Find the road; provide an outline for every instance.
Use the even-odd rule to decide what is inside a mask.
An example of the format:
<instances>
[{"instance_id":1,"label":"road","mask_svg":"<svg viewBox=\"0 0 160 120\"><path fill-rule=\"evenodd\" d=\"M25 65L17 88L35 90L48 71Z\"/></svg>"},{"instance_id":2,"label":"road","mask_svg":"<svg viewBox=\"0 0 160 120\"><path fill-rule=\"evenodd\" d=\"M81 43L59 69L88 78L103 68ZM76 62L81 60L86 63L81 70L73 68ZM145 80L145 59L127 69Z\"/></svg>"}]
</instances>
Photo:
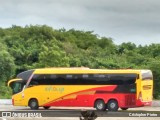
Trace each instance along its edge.
<instances>
[{"instance_id":1,"label":"road","mask_svg":"<svg viewBox=\"0 0 160 120\"><path fill-rule=\"evenodd\" d=\"M149 116L153 116L160 115L160 107L149 107L131 108L126 111L119 110L118 112L107 112L109 111L101 112L95 111L95 109L89 108L77 108L69 107L71 108L59 107L52 107L48 110L44 110L43 107L36 111L30 110L30 108L28 107L14 107L11 105L0 105L0 109L1 113L5 111L11 111L12 116L14 116L14 117L0 118L0 120L36 120L70 120L80 120L80 116L83 118L81 113L84 112L87 114L91 115L91 113L95 113L98 117L97 116L96 120L134 120L159 120L160 117L144 117L142 118L137 116L145 116L145 115Z\"/></svg>"}]
</instances>

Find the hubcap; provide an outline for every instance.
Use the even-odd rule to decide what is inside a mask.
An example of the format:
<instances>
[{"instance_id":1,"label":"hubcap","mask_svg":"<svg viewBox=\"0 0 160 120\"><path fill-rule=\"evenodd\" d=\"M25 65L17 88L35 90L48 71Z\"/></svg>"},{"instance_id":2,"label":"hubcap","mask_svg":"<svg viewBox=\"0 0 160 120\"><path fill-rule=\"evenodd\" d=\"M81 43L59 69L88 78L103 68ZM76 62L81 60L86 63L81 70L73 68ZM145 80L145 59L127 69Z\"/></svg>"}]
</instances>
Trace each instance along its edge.
<instances>
[{"instance_id":1,"label":"hubcap","mask_svg":"<svg viewBox=\"0 0 160 120\"><path fill-rule=\"evenodd\" d=\"M110 106L111 108L115 108L116 104L115 103L111 103Z\"/></svg>"},{"instance_id":2,"label":"hubcap","mask_svg":"<svg viewBox=\"0 0 160 120\"><path fill-rule=\"evenodd\" d=\"M98 109L102 109L103 108L103 104L102 103L98 103L97 106Z\"/></svg>"},{"instance_id":3,"label":"hubcap","mask_svg":"<svg viewBox=\"0 0 160 120\"><path fill-rule=\"evenodd\" d=\"M35 107L36 106L36 102L32 102L31 105L31 106Z\"/></svg>"}]
</instances>

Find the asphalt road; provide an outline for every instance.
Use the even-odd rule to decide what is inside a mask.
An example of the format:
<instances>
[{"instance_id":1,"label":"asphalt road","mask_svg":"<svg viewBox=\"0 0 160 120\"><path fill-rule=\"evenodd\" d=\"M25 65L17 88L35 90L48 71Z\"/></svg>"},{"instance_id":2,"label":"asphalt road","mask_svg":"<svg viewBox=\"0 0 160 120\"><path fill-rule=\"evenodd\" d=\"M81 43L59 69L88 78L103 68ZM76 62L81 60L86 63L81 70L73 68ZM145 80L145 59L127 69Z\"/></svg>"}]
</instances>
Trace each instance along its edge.
<instances>
[{"instance_id":1,"label":"asphalt road","mask_svg":"<svg viewBox=\"0 0 160 120\"><path fill-rule=\"evenodd\" d=\"M2 111L4 115L5 114L7 113L4 113L6 111L10 112L12 117L1 117L0 120L26 120L30 119L39 120L80 120L80 116L83 119L88 117L86 116L94 116L96 120L137 120L159 120L160 118L160 107L145 107L135 108L131 108L126 111L119 110L118 112L109 112L107 111L103 112L99 112L92 108L77 108L69 107L71 108L59 107L52 107L48 110L43 110L45 109L41 108L38 110L30 110L30 108L28 107L15 107L11 105L0 105L0 113L2 116ZM85 114L85 117L82 115ZM141 118L142 116L144 118ZM158 117L155 116L157 115ZM97 119L96 117L97 115ZM141 117L139 117L140 115ZM82 112L83 110L83 113Z\"/></svg>"}]
</instances>

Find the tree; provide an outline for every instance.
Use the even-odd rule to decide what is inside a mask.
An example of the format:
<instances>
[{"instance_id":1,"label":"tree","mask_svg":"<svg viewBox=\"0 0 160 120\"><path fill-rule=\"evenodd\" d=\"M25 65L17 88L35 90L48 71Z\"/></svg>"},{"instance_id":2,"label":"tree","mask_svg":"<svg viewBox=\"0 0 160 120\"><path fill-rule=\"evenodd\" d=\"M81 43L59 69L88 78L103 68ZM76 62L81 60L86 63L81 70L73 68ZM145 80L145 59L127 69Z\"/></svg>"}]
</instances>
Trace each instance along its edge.
<instances>
[{"instance_id":1,"label":"tree","mask_svg":"<svg viewBox=\"0 0 160 120\"><path fill-rule=\"evenodd\" d=\"M1 43L0 44L0 51L1 49L0 54L0 81L1 83L8 80L10 78L14 75L15 68L14 59L8 52L5 45Z\"/></svg>"},{"instance_id":2,"label":"tree","mask_svg":"<svg viewBox=\"0 0 160 120\"><path fill-rule=\"evenodd\" d=\"M5 85L6 81L10 79L14 74L15 70L15 66L13 57L9 54L5 45L1 43L0 44L0 51L1 49L0 54L0 89L1 87L0 92L0 98L10 98L12 93L11 89Z\"/></svg>"},{"instance_id":3,"label":"tree","mask_svg":"<svg viewBox=\"0 0 160 120\"><path fill-rule=\"evenodd\" d=\"M129 42L127 43L122 43L122 44L118 46L118 51L117 49L118 53L119 54L120 54L124 53L128 51L132 51L136 49L136 45L133 43Z\"/></svg>"},{"instance_id":4,"label":"tree","mask_svg":"<svg viewBox=\"0 0 160 120\"><path fill-rule=\"evenodd\" d=\"M66 55L65 51L63 51L57 46L53 44L52 43L51 47L47 48L49 47L43 46L43 50L42 51L39 55L39 60L38 64L35 65L38 67L68 67L69 65L69 59Z\"/></svg>"},{"instance_id":5,"label":"tree","mask_svg":"<svg viewBox=\"0 0 160 120\"><path fill-rule=\"evenodd\" d=\"M153 82L154 88L153 86L154 90L153 93L154 91L154 98L159 99L160 99L160 88L159 90L160 84L160 70L159 72L160 68L160 58L159 60L155 60L155 59L151 61L150 60L149 67L152 71L153 73L154 82L153 80Z\"/></svg>"}]
</instances>

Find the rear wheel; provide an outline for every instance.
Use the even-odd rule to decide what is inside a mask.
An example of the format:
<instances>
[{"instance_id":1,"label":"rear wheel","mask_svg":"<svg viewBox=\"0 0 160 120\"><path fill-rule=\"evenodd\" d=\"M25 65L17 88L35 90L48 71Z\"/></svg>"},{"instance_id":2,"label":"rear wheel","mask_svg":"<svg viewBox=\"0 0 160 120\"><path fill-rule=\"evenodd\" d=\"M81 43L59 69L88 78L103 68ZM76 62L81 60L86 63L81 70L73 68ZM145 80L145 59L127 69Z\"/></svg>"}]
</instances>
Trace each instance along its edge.
<instances>
[{"instance_id":1,"label":"rear wheel","mask_svg":"<svg viewBox=\"0 0 160 120\"><path fill-rule=\"evenodd\" d=\"M95 106L96 110L102 111L106 110L106 106L103 100L98 100L95 102Z\"/></svg>"},{"instance_id":2,"label":"rear wheel","mask_svg":"<svg viewBox=\"0 0 160 120\"><path fill-rule=\"evenodd\" d=\"M115 100L111 100L107 103L107 107L109 111L117 111L119 107L118 104L119 103Z\"/></svg>"},{"instance_id":3,"label":"rear wheel","mask_svg":"<svg viewBox=\"0 0 160 120\"><path fill-rule=\"evenodd\" d=\"M51 107L49 106L43 106L44 109L49 109Z\"/></svg>"},{"instance_id":4,"label":"rear wheel","mask_svg":"<svg viewBox=\"0 0 160 120\"><path fill-rule=\"evenodd\" d=\"M37 110L39 107L37 99L31 99L29 102L29 107L33 110Z\"/></svg>"}]
</instances>

